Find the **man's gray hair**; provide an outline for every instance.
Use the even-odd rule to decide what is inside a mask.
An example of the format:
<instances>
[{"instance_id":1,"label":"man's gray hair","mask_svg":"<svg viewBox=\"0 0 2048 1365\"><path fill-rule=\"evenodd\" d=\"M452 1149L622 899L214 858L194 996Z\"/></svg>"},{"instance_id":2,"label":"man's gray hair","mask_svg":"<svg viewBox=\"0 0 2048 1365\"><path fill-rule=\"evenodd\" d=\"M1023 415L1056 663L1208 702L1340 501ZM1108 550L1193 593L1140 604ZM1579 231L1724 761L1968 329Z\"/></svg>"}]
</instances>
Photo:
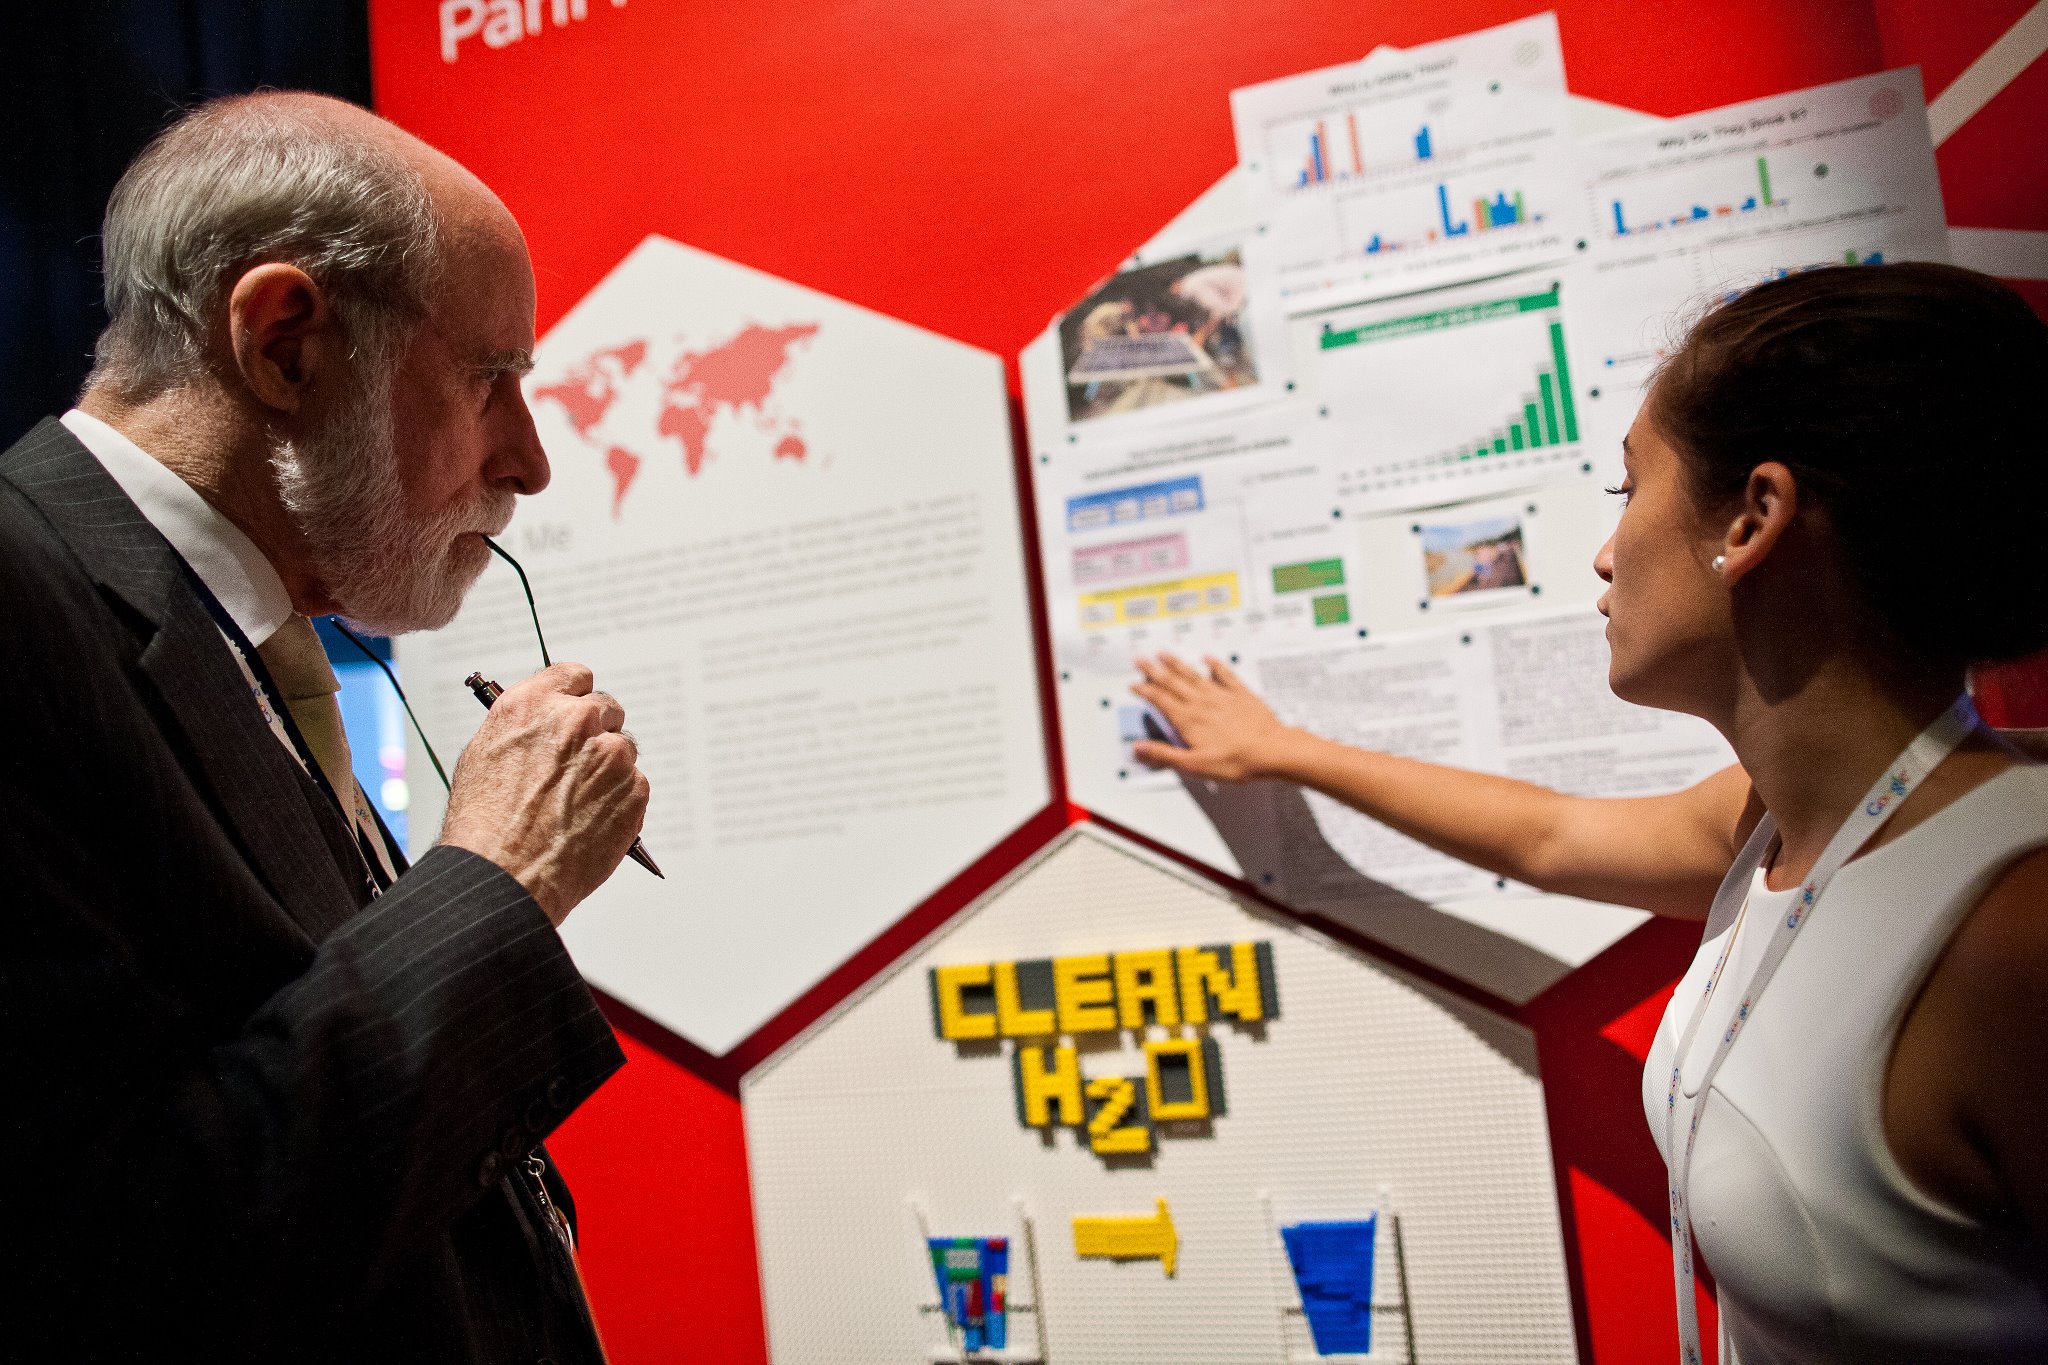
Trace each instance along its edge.
<instances>
[{"instance_id":1,"label":"man's gray hair","mask_svg":"<svg viewBox=\"0 0 2048 1365\"><path fill-rule=\"evenodd\" d=\"M213 101L187 114L157 137L122 176L111 197L103 227L104 295L110 321L98 341L88 388L104 387L125 400L140 402L203 377L232 284L252 265L273 261L296 265L322 287L356 363L388 367L427 310L441 260L437 216L419 175L390 149L283 100L258 96Z\"/></svg>"}]
</instances>

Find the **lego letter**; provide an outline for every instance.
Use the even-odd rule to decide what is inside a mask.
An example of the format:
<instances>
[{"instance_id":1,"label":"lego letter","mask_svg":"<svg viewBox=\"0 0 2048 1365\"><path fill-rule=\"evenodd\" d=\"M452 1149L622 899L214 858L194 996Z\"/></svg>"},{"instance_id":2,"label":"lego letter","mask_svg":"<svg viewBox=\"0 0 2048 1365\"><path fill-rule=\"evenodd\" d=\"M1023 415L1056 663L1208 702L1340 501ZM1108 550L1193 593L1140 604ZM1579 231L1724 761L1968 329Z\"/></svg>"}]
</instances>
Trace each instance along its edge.
<instances>
[{"instance_id":1,"label":"lego letter","mask_svg":"<svg viewBox=\"0 0 2048 1365\"><path fill-rule=\"evenodd\" d=\"M1087 1127L1090 1149L1100 1154L1142 1153L1150 1149L1149 1128L1135 1124L1125 1125L1123 1121L1135 1104L1137 1093L1135 1080L1124 1077L1106 1076L1092 1079L1087 1086L1089 1097L1101 1103Z\"/></svg>"},{"instance_id":2,"label":"lego letter","mask_svg":"<svg viewBox=\"0 0 2048 1365\"><path fill-rule=\"evenodd\" d=\"M1256 944L1240 943L1229 946L1233 966L1227 972L1222 966L1217 950L1206 948L1179 948L1178 961L1183 1017L1189 1023L1199 1024L1208 1021L1210 1001L1213 997L1218 1015L1230 1015L1243 1022L1255 1022L1265 1017Z\"/></svg>"},{"instance_id":3,"label":"lego letter","mask_svg":"<svg viewBox=\"0 0 2048 1365\"><path fill-rule=\"evenodd\" d=\"M453 64L456 60L458 43L462 40L476 35L481 29L485 14L484 0L444 0L439 9L441 52L444 62Z\"/></svg>"},{"instance_id":4,"label":"lego letter","mask_svg":"<svg viewBox=\"0 0 2048 1365\"><path fill-rule=\"evenodd\" d=\"M1056 1006L1060 1031L1071 1034L1117 1030L1117 1012L1110 1003L1113 997L1113 984L1109 977L1109 957L1103 954L1056 958L1053 964Z\"/></svg>"},{"instance_id":5,"label":"lego letter","mask_svg":"<svg viewBox=\"0 0 2048 1365\"><path fill-rule=\"evenodd\" d=\"M1198 1037L1148 1041L1145 1045L1147 1098L1152 1118L1157 1121L1209 1118L1211 1114L1203 1040ZM1176 1098L1168 1099L1164 1093L1166 1086L1162 1076L1163 1066L1176 1072L1174 1087ZM1184 1084L1177 1077L1183 1071L1186 1077Z\"/></svg>"},{"instance_id":6,"label":"lego letter","mask_svg":"<svg viewBox=\"0 0 2048 1365\"><path fill-rule=\"evenodd\" d=\"M1003 1036L1015 1038L1051 1035L1055 1032L1055 1015L1052 1009L1025 1010L1022 1006L1018 984L1017 963L1005 962L994 966L994 983L998 1029Z\"/></svg>"},{"instance_id":7,"label":"lego letter","mask_svg":"<svg viewBox=\"0 0 2048 1365\"><path fill-rule=\"evenodd\" d=\"M935 968L930 976L939 1036L948 1041L991 1039L997 1036L997 1019L994 1013L983 1011L969 1012L965 1007L963 992L969 986L988 986L991 976L989 964L964 964Z\"/></svg>"},{"instance_id":8,"label":"lego letter","mask_svg":"<svg viewBox=\"0 0 2048 1365\"><path fill-rule=\"evenodd\" d=\"M1049 1101L1058 1101L1058 1124L1069 1127L1080 1124L1083 1116L1082 1087L1076 1050L1070 1047L1053 1048L1053 1068L1048 1072L1045 1065L1046 1048L1033 1046L1017 1048L1014 1059L1013 1078L1020 1121L1027 1127L1042 1128L1055 1122L1050 1113Z\"/></svg>"},{"instance_id":9,"label":"lego letter","mask_svg":"<svg viewBox=\"0 0 2048 1365\"><path fill-rule=\"evenodd\" d=\"M518 41L524 36L523 17L519 0L490 0L491 13L483 34L486 45L494 49L499 49Z\"/></svg>"},{"instance_id":10,"label":"lego letter","mask_svg":"<svg viewBox=\"0 0 2048 1365\"><path fill-rule=\"evenodd\" d=\"M1145 1004L1152 1005L1153 1022L1170 1027L1180 1023L1172 955L1168 949L1115 954L1114 961L1116 994L1122 1028L1139 1029L1145 1025Z\"/></svg>"}]
</instances>

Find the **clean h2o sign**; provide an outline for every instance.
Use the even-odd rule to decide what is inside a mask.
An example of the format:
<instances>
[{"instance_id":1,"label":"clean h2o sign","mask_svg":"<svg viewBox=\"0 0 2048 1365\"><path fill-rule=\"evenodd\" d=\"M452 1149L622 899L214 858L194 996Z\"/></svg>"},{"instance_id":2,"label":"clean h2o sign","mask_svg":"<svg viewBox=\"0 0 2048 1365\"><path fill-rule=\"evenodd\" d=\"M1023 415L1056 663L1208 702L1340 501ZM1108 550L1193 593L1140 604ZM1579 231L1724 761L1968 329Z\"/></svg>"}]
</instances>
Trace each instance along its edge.
<instances>
[{"instance_id":1,"label":"clean h2o sign","mask_svg":"<svg viewBox=\"0 0 2048 1365\"><path fill-rule=\"evenodd\" d=\"M1221 1052L1209 1029L1212 1023L1251 1028L1257 1037L1278 1013L1277 983L1270 942L1240 942L1221 945L1075 955L1027 961L959 963L932 968L928 975L934 1033L945 1042L986 1045L1012 1039L1011 1078L1018 1121L1030 1129L1074 1128L1088 1149L1105 1158L1149 1154L1164 1123L1210 1120L1225 1113ZM1142 1076L1083 1075L1073 1037L1130 1032L1146 1059ZM1147 1036L1153 1026L1165 1030L1166 1037Z\"/></svg>"}]
</instances>

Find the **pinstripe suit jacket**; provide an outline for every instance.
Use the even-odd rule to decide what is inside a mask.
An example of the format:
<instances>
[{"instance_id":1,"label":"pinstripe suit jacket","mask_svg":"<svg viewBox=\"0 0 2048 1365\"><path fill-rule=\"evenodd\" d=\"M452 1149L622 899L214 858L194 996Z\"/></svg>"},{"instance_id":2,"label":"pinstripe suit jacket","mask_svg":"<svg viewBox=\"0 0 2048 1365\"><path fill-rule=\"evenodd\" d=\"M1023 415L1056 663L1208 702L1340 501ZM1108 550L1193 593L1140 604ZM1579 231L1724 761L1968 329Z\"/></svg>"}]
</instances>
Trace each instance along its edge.
<instances>
[{"instance_id":1,"label":"pinstripe suit jacket","mask_svg":"<svg viewBox=\"0 0 2048 1365\"><path fill-rule=\"evenodd\" d=\"M436 848L366 908L347 828L265 726L190 574L85 448L51 420L0 456L0 663L11 692L0 750L0 1081L0 1317L0 1355L26 1360L477 1362L595 1361L599 1355L565 1254L544 1226L525 1156L624 1059L550 924L519 885L489 861L456 849Z\"/></svg>"}]
</instances>

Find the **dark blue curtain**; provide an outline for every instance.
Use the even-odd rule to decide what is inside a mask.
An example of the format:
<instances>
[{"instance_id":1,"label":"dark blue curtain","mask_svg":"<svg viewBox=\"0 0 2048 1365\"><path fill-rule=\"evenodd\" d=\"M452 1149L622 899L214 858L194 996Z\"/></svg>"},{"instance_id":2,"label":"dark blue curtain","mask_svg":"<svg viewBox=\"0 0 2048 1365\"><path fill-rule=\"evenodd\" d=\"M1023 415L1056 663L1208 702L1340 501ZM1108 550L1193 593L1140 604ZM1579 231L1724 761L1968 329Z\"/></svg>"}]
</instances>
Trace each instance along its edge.
<instances>
[{"instance_id":1,"label":"dark blue curtain","mask_svg":"<svg viewBox=\"0 0 2048 1365\"><path fill-rule=\"evenodd\" d=\"M178 109L215 95L265 88L310 89L369 105L368 0L0 0L0 236L0 449L40 419L69 407L90 364L91 346L104 322L98 275L98 234L105 201L124 166Z\"/></svg>"}]
</instances>

